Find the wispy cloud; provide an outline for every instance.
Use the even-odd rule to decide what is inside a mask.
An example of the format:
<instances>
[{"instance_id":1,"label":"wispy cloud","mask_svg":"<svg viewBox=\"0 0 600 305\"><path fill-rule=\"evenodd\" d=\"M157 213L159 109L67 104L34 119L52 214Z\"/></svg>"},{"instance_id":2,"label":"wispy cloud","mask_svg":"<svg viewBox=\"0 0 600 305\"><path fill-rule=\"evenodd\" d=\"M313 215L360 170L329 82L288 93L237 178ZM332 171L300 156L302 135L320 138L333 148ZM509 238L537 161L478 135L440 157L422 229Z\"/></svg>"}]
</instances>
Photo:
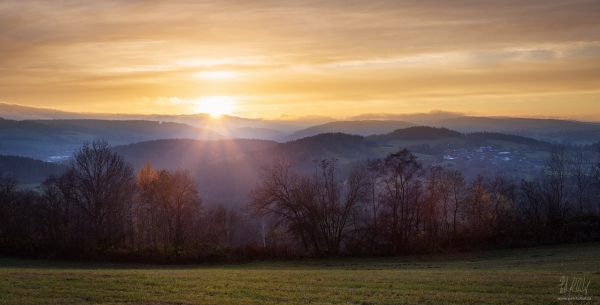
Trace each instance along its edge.
<instances>
[{"instance_id":1,"label":"wispy cloud","mask_svg":"<svg viewBox=\"0 0 600 305\"><path fill-rule=\"evenodd\" d=\"M183 100L176 97L159 97L157 98L156 99L155 104L160 105L173 105L186 104L190 104L193 102L189 100Z\"/></svg>"},{"instance_id":2,"label":"wispy cloud","mask_svg":"<svg viewBox=\"0 0 600 305\"><path fill-rule=\"evenodd\" d=\"M274 116L284 113L354 115L377 108L381 112L416 112L434 109L486 112L498 111L497 102L504 99L505 113L528 112L529 105L510 102L522 98L538 107L544 103L553 104L561 99L571 101L564 109L553 105L548 111L589 113L597 101L588 99L599 92L600 79L600 2L575 0L483 1L467 0L377 1L340 0L328 1L282 1L268 0L246 1L131 1L68 0L64 1L0 0L0 99L16 103L73 110L88 110L114 108L116 112L151 108L155 111L190 111L185 102L176 103L163 97L188 96L243 96L254 102L245 104L245 112ZM152 101L140 101L136 96L150 96Z\"/></svg>"}]
</instances>

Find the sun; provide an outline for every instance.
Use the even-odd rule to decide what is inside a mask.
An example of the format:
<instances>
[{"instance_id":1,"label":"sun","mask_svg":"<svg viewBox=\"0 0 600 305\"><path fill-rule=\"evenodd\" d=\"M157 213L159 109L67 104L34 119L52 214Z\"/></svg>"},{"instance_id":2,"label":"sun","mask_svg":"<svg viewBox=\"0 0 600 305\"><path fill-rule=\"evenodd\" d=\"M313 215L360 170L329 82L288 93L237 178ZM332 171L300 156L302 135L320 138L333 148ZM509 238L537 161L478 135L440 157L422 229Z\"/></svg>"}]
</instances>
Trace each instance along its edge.
<instances>
[{"instance_id":1,"label":"sun","mask_svg":"<svg viewBox=\"0 0 600 305\"><path fill-rule=\"evenodd\" d=\"M228 96L212 96L208 97L204 97L198 100L197 103L196 112L209 114L215 118L219 117L224 114L229 114L234 109L234 105L233 98Z\"/></svg>"}]
</instances>

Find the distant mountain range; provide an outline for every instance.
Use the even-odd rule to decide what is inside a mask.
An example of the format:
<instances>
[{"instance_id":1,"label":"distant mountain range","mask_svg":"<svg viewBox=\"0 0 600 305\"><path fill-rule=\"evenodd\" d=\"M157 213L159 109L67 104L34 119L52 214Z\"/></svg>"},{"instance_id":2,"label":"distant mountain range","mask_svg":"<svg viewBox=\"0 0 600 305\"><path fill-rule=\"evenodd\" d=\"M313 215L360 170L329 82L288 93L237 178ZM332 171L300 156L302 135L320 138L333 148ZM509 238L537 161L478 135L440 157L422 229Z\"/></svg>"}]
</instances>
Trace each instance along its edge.
<instances>
[{"instance_id":1,"label":"distant mountain range","mask_svg":"<svg viewBox=\"0 0 600 305\"><path fill-rule=\"evenodd\" d=\"M0 154L20 155L43 160L71 155L74 149L82 145L84 141L104 139L113 145L123 145L150 140L184 138L202 140L235 139L255 139L282 142L292 141L325 133L340 133L364 136L389 134L395 130L425 125L453 130L462 133L485 132L497 132L521 136L547 142L563 142L581 144L589 144L597 141L600 137L600 123L595 123L550 119L473 117L447 112L437 112L399 115L369 114L357 117L353 120L331 122L329 117L313 116L295 120L287 118L280 120L271 120L230 116L223 116L217 119L205 114L183 115L123 115L75 113L0 103L0 113L5 119L0 121ZM408 139L389 140L390 145L407 144Z\"/></svg>"},{"instance_id":2,"label":"distant mountain range","mask_svg":"<svg viewBox=\"0 0 600 305\"><path fill-rule=\"evenodd\" d=\"M270 137L275 132L280 132L284 135L309 126L335 121L335 119L321 116L311 116L292 119L294 118L284 117L278 120L267 120L259 118L248 118L226 115L222 115L217 119L208 114L199 113L187 115L131 114L87 113L81 113L61 111L52 109L31 107L24 106L5 103L0 102L0 117L7 119L18 120L39 120L62 119L85 119L108 120L138 120L172 122L187 124L198 128L209 129L224 135L228 134L235 138L234 130L240 129L241 133L248 132L245 128L254 128L254 136L260 135L261 128L265 133L266 137Z\"/></svg>"},{"instance_id":3,"label":"distant mountain range","mask_svg":"<svg viewBox=\"0 0 600 305\"><path fill-rule=\"evenodd\" d=\"M483 131L506 132L520 132L525 131L533 133L547 133L559 131L578 131L600 129L600 123L591 123L585 122L550 119L516 118L499 118L477 117L462 117L456 118L445 119L431 124L431 126L440 127L444 127L462 132L476 132Z\"/></svg>"},{"instance_id":4,"label":"distant mountain range","mask_svg":"<svg viewBox=\"0 0 600 305\"><path fill-rule=\"evenodd\" d=\"M276 119L248 118L224 115L216 119L207 114L175 115L108 114L76 113L43 108L38 108L4 103L0 103L0 117L7 119L20 120L79 119L157 121L183 123L197 128L213 130L227 138L251 138L280 141L288 141L325 132L338 132L363 135L387 133L399 128L404 128L417 125L440 127L444 127L461 132L471 132L488 131L492 132L517 133L542 139L559 141L569 139L545 134L568 131L579 131L600 130L600 123L583 122L570 120L499 117L475 117L453 112L435 111L427 113L401 114L365 114L353 117L344 121L337 121L333 118L322 116L310 116L295 118L287 116Z\"/></svg>"},{"instance_id":5,"label":"distant mountain range","mask_svg":"<svg viewBox=\"0 0 600 305\"><path fill-rule=\"evenodd\" d=\"M156 139L179 138L187 138L203 140L212 140L223 139L222 135L210 130L196 128L185 124L168 122L144 121L92 120L50 120L20 121L0 119L0 154L25 156L43 160L47 160L52 157L69 156L86 141L101 140L106 140L112 145L120 145Z\"/></svg>"}]
</instances>

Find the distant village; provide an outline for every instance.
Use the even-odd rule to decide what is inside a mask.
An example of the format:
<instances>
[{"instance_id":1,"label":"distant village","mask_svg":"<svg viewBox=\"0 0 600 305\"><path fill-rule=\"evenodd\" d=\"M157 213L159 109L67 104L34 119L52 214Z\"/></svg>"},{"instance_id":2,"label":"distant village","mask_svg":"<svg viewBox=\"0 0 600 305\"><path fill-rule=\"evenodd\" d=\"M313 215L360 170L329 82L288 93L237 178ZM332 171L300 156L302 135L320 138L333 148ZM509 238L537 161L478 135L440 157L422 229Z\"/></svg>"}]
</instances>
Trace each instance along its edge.
<instances>
[{"instance_id":1,"label":"distant village","mask_svg":"<svg viewBox=\"0 0 600 305\"><path fill-rule=\"evenodd\" d=\"M537 167L542 165L543 161L538 158L531 158L526 156L526 154L532 154L536 152L534 151L526 149L512 149L508 150L504 149L495 149L491 146L482 146L474 150L466 148L452 149L446 149L444 152L443 159L453 161L462 161L477 160L491 163L493 165L500 165L506 162L516 162Z\"/></svg>"}]
</instances>

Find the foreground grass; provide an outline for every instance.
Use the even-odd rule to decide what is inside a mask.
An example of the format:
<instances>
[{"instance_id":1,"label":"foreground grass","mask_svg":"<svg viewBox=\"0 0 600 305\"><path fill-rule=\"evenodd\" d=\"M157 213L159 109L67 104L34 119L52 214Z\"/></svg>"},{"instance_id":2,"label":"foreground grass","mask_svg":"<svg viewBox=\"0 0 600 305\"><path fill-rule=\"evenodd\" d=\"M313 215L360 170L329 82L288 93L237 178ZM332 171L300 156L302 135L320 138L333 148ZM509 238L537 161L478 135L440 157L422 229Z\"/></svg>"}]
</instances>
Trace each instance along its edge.
<instances>
[{"instance_id":1,"label":"foreground grass","mask_svg":"<svg viewBox=\"0 0 600 305\"><path fill-rule=\"evenodd\" d=\"M584 278L589 283L587 296L592 298L586 304L600 303L600 244L588 244L488 252L373 259L350 259L283 262L264 262L212 267L164 267L68 263L34 260L0 259L0 304L236 304L412 304L416 303L435 304L477 304L484 303L507 304L570 304L557 298L569 296L560 292L561 278ZM571 293L572 298L584 293Z\"/></svg>"}]
</instances>

